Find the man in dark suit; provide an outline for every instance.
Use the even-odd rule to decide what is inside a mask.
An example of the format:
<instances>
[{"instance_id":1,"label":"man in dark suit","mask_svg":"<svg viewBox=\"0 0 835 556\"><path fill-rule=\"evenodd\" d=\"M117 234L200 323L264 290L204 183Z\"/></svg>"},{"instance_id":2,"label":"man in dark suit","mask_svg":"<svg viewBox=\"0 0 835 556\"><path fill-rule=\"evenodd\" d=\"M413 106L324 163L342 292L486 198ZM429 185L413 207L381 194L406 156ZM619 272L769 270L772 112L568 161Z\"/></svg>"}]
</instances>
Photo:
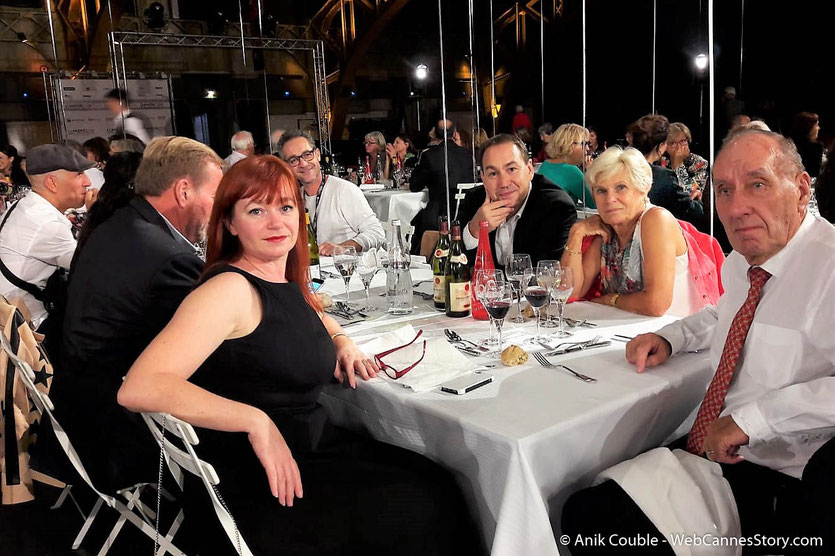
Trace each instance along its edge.
<instances>
[{"instance_id":1,"label":"man in dark suit","mask_svg":"<svg viewBox=\"0 0 835 556\"><path fill-rule=\"evenodd\" d=\"M438 230L438 217L447 214L447 202L449 202L453 215L455 210L455 197L458 183L470 183L474 181L472 151L456 145L453 140L456 133L455 125L449 120L440 120L435 128L435 135L442 141L438 144L430 147L423 152L410 178L410 190L416 193L428 187L429 198L427 206L418 213L411 222L415 227L413 238L413 253L419 248L424 230ZM447 192L445 168L445 149L447 150L449 174L449 189ZM446 126L447 141L443 141Z\"/></svg>"},{"instance_id":2,"label":"man in dark suit","mask_svg":"<svg viewBox=\"0 0 835 556\"><path fill-rule=\"evenodd\" d=\"M76 258L71 275L60 366L53 379L52 394L58 416L97 487L111 491L141 481L156 481L159 451L140 417L125 410L117 404L116 395L124 376L137 357L169 321L202 272L203 265L194 245L205 240L205 231L217 187L222 177L222 160L207 146L184 137L162 137L154 140L147 148L136 176L136 196L93 231Z\"/></svg>"},{"instance_id":3,"label":"man in dark suit","mask_svg":"<svg viewBox=\"0 0 835 556\"><path fill-rule=\"evenodd\" d=\"M461 204L458 219L467 225L462 228L462 238L467 249L467 259L474 262L478 239L480 221L488 221L490 233L489 237L495 265L499 268L503 267L507 258L514 253L530 254L534 267L539 260L560 260L571 227L577 219L575 205L567 193L542 175L535 174L526 147L516 136L502 134L492 138L482 147L481 176L484 186L471 190Z\"/></svg>"}]
</instances>

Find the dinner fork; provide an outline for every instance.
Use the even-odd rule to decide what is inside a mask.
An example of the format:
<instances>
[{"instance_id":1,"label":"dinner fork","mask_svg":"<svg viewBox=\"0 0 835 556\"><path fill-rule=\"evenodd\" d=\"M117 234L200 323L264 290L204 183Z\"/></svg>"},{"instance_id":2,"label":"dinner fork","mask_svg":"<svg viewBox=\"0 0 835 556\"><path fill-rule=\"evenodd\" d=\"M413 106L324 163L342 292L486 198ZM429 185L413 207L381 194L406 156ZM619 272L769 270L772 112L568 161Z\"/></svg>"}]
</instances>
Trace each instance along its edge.
<instances>
[{"instance_id":1,"label":"dinner fork","mask_svg":"<svg viewBox=\"0 0 835 556\"><path fill-rule=\"evenodd\" d=\"M448 328L443 330L448 339L453 343L469 344L475 349L482 351L490 351L489 349L479 345L474 342L467 340L463 338L455 332Z\"/></svg>"},{"instance_id":2,"label":"dinner fork","mask_svg":"<svg viewBox=\"0 0 835 556\"><path fill-rule=\"evenodd\" d=\"M569 372L578 379L588 383L592 383L597 382L597 380L586 375L581 374L566 366L561 364L553 364L548 361L545 356L538 352L533 352L534 357L543 367L550 368L561 368Z\"/></svg>"}]
</instances>

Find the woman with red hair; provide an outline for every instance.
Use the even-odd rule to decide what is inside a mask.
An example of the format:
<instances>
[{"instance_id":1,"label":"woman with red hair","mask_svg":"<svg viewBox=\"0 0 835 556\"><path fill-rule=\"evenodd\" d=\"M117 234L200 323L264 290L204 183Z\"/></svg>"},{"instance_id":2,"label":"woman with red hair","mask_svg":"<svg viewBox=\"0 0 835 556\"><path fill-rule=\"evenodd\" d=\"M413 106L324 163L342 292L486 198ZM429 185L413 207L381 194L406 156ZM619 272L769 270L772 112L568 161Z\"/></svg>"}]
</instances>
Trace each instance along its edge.
<instances>
[{"instance_id":1,"label":"woman with red hair","mask_svg":"<svg viewBox=\"0 0 835 556\"><path fill-rule=\"evenodd\" d=\"M324 385L334 378L356 388L356 375L368 380L379 370L329 316L324 315L308 286L308 254L302 198L288 164L273 156L247 157L228 171L218 188L208 230L207 268L199 286L185 299L171 321L135 362L118 394L119 403L134 411L169 413L201 428L200 456L215 466L222 481L219 489L249 547L257 554L386 554L396 549L397 554L465 554L479 546L464 503L449 473L417 454L355 435L332 425L317 400ZM217 523L202 485L184 488L186 520L201 525L200 515ZM206 534L212 529L201 527L198 540L209 554L230 543Z\"/></svg>"}]
</instances>

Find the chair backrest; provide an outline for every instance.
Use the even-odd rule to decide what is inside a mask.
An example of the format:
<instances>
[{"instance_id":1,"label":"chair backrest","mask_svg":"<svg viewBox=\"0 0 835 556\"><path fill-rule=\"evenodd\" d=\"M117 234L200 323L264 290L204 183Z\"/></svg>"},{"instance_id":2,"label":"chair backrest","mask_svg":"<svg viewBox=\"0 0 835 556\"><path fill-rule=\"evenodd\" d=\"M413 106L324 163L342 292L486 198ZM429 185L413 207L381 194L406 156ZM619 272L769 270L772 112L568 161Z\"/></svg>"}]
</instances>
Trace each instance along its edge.
<instances>
[{"instance_id":1,"label":"chair backrest","mask_svg":"<svg viewBox=\"0 0 835 556\"><path fill-rule=\"evenodd\" d=\"M156 441L162 448L168 467L181 487L183 486L182 469L201 478L207 490L220 523L239 555L244 556L253 556L239 531L232 515L220 496L216 488L220 480L213 466L198 457L194 448L200 442L192 425L169 414L157 413L141 413L142 417ZM172 434L178 444L173 443L170 436L166 437L166 432Z\"/></svg>"},{"instance_id":2,"label":"chair backrest","mask_svg":"<svg viewBox=\"0 0 835 556\"><path fill-rule=\"evenodd\" d=\"M456 200L456 206L454 219L457 219L461 200L465 198L467 190L473 189L484 184L481 182L473 182L471 183L458 183L456 187L457 188L457 192L454 197Z\"/></svg>"}]
</instances>

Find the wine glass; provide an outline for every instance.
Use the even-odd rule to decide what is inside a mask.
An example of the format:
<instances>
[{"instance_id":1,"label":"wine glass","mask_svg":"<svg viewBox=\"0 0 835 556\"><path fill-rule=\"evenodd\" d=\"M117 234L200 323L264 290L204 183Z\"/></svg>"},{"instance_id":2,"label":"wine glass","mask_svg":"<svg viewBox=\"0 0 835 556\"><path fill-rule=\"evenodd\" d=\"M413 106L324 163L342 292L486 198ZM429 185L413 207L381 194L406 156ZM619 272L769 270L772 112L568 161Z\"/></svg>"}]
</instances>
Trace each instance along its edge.
<instances>
[{"instance_id":1,"label":"wine glass","mask_svg":"<svg viewBox=\"0 0 835 556\"><path fill-rule=\"evenodd\" d=\"M559 329L554 335L558 338L564 338L572 336L572 333L565 331L563 327L563 314L566 303L574 289L574 281L573 272L570 267L564 267L559 269L558 274L558 279L552 291L553 295L557 301L559 316Z\"/></svg>"},{"instance_id":2,"label":"wine glass","mask_svg":"<svg viewBox=\"0 0 835 556\"><path fill-rule=\"evenodd\" d=\"M362 309L367 312L378 310L370 305L370 285L379 268L378 257L377 251L372 248L363 252L358 256L358 260L356 270L363 284L366 298L366 306Z\"/></svg>"},{"instance_id":3,"label":"wine glass","mask_svg":"<svg viewBox=\"0 0 835 556\"><path fill-rule=\"evenodd\" d=\"M478 300L486 307L489 296L494 294L496 290L495 285L499 283L505 284L505 278L504 273L500 270L479 270L476 274L473 283L474 292ZM492 316L490 316L490 334L488 339L485 343L489 346L496 345L493 336L493 326L494 322Z\"/></svg>"},{"instance_id":4,"label":"wine glass","mask_svg":"<svg viewBox=\"0 0 835 556\"><path fill-rule=\"evenodd\" d=\"M510 309L513 303L513 288L509 282L497 280L488 284L486 288L484 305L497 329L498 337L498 343L496 353L501 353L503 345L502 342L502 328L504 320Z\"/></svg>"},{"instance_id":5,"label":"wine glass","mask_svg":"<svg viewBox=\"0 0 835 556\"><path fill-rule=\"evenodd\" d=\"M338 245L334 247L333 256L334 265L341 275L345 284L346 296L346 303L350 304L349 282L357 266L358 259L355 247L351 246L342 246Z\"/></svg>"},{"instance_id":6,"label":"wine glass","mask_svg":"<svg viewBox=\"0 0 835 556\"><path fill-rule=\"evenodd\" d=\"M530 255L524 254L513 254L507 258L505 269L507 277L517 296L517 313L511 322L521 323L525 320L521 313L521 299L522 295L521 283L523 279L525 270L533 268Z\"/></svg>"},{"instance_id":7,"label":"wine glass","mask_svg":"<svg viewBox=\"0 0 835 556\"><path fill-rule=\"evenodd\" d=\"M542 260L537 263L537 281L539 285L547 289L550 294L556 282L560 266L559 261L553 260ZM547 306L546 306L544 327L549 328L553 328L557 327L557 323L550 319L550 310L551 298L549 294Z\"/></svg>"},{"instance_id":8,"label":"wine glass","mask_svg":"<svg viewBox=\"0 0 835 556\"><path fill-rule=\"evenodd\" d=\"M528 302L534 310L536 323L536 334L532 341L536 342L546 340L540 334L539 312L541 307L545 305L550 294L548 289L539 284L538 279L537 272L532 269L526 269L521 283L522 288L522 292Z\"/></svg>"}]
</instances>

